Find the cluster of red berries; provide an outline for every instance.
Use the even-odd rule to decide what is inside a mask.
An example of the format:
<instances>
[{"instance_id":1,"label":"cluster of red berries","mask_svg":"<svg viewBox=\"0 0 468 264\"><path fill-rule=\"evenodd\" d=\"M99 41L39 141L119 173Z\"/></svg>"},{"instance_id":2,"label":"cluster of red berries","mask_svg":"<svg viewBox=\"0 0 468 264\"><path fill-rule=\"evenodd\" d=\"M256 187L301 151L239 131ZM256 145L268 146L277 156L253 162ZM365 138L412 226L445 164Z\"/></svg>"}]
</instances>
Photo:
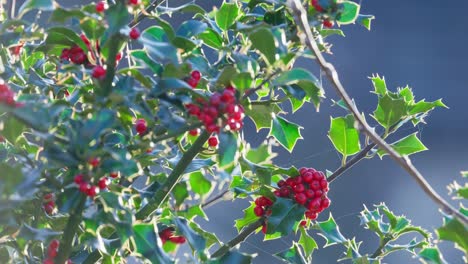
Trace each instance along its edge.
<instances>
[{"instance_id":1,"label":"cluster of red berries","mask_svg":"<svg viewBox=\"0 0 468 264\"><path fill-rule=\"evenodd\" d=\"M259 217L267 216L271 215L272 212L270 208L273 204L273 201L267 197L263 196L259 197L255 200L254 214ZM267 224L266 220L262 226L262 233L266 233Z\"/></svg>"},{"instance_id":2,"label":"cluster of red berries","mask_svg":"<svg viewBox=\"0 0 468 264\"><path fill-rule=\"evenodd\" d=\"M319 0L311 0L311 4L315 9L316 11L321 13L325 12L324 8L319 4ZM334 26L334 22L332 20L326 19L322 21L322 23L324 27L328 28L332 28Z\"/></svg>"},{"instance_id":3,"label":"cluster of red berries","mask_svg":"<svg viewBox=\"0 0 468 264\"><path fill-rule=\"evenodd\" d=\"M175 236L174 233L174 228L170 227L168 227L160 232L159 235L160 239L161 239L163 244L167 242L167 241L171 241L173 243L178 244L182 244L186 242L186 238L183 236Z\"/></svg>"},{"instance_id":4,"label":"cluster of red berries","mask_svg":"<svg viewBox=\"0 0 468 264\"><path fill-rule=\"evenodd\" d=\"M77 45L71 46L73 47L63 49L61 53L60 58L62 61L70 61L75 64L80 65L89 63L89 61L85 51L79 46Z\"/></svg>"},{"instance_id":5,"label":"cluster of red berries","mask_svg":"<svg viewBox=\"0 0 468 264\"><path fill-rule=\"evenodd\" d=\"M141 136L142 136L146 133L147 129L147 123L145 119L139 118L141 119L137 119L134 126L137 133Z\"/></svg>"},{"instance_id":6,"label":"cluster of red berries","mask_svg":"<svg viewBox=\"0 0 468 264\"><path fill-rule=\"evenodd\" d=\"M279 189L275 190L274 194L279 197L290 198L295 200L299 204L303 205L308 209L305 213L306 219L315 220L319 213L330 206L330 201L327 195L328 189L328 182L323 172L310 168L301 168L299 171L301 174L295 177L291 177L285 180L279 180L278 185Z\"/></svg>"},{"instance_id":7,"label":"cluster of red berries","mask_svg":"<svg viewBox=\"0 0 468 264\"><path fill-rule=\"evenodd\" d=\"M22 103L19 103L15 101L14 96L15 95L14 93L9 87L6 83L1 83L3 82L0 78L0 103L3 103L13 107L19 107L23 105Z\"/></svg>"},{"instance_id":8,"label":"cluster of red berries","mask_svg":"<svg viewBox=\"0 0 468 264\"><path fill-rule=\"evenodd\" d=\"M55 210L56 205L54 200L54 196L52 193L48 193L43 196L43 208L45 212L49 215L53 214Z\"/></svg>"},{"instance_id":9,"label":"cluster of red berries","mask_svg":"<svg viewBox=\"0 0 468 264\"><path fill-rule=\"evenodd\" d=\"M55 239L50 242L48 247L47 250L47 257L48 258L44 259L43 264L53 264L55 263L54 260L58 253L58 250L60 242L57 240ZM66 262L66 264L72 264L72 262L69 258Z\"/></svg>"},{"instance_id":10,"label":"cluster of red berries","mask_svg":"<svg viewBox=\"0 0 468 264\"><path fill-rule=\"evenodd\" d=\"M241 105L237 103L235 87L229 86L221 92L216 92L207 100L200 98L197 99L197 104L187 104L186 107L190 115L195 116L202 122L209 133L219 133L221 128L225 127L230 130L237 131L243 127L244 110ZM216 147L218 144L218 139L213 136L208 141L210 147ZM192 135L198 135L198 130L194 130L189 132Z\"/></svg>"},{"instance_id":11,"label":"cluster of red berries","mask_svg":"<svg viewBox=\"0 0 468 264\"><path fill-rule=\"evenodd\" d=\"M78 174L74 176L74 181L77 185L80 191L90 197L94 197L98 194L100 190L105 190L107 187L109 183L109 178L105 177L100 178L97 184L98 185L93 185L88 181L86 181L85 177L86 176L82 174ZM99 166L100 162L99 158L91 158L87 161L92 167L96 167ZM113 171L110 175L110 177L114 178L118 177L118 173Z\"/></svg>"},{"instance_id":12,"label":"cluster of red berries","mask_svg":"<svg viewBox=\"0 0 468 264\"><path fill-rule=\"evenodd\" d=\"M187 78L186 81L192 88L196 88L198 85L199 81L200 81L202 76L200 72L196 70L191 72L190 77Z\"/></svg>"}]
</instances>

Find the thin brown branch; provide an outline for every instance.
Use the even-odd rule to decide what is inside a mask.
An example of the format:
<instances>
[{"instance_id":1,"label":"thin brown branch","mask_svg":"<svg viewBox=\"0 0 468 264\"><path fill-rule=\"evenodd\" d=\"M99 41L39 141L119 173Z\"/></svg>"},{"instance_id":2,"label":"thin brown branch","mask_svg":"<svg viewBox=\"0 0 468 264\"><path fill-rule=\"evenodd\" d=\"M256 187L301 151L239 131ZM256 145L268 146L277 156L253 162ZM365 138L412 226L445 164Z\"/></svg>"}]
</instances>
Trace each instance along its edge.
<instances>
[{"instance_id":1,"label":"thin brown branch","mask_svg":"<svg viewBox=\"0 0 468 264\"><path fill-rule=\"evenodd\" d=\"M263 224L264 220L263 218L262 218L257 221L251 224L245 228L234 238L227 243L225 244L212 254L211 258L219 258L226 254L229 250L240 243L244 241Z\"/></svg>"},{"instance_id":2,"label":"thin brown branch","mask_svg":"<svg viewBox=\"0 0 468 264\"><path fill-rule=\"evenodd\" d=\"M242 99L245 99L259 90L275 76L281 72L278 68L277 70L276 70L266 78L257 86L256 87L246 91L242 97Z\"/></svg>"},{"instance_id":3,"label":"thin brown branch","mask_svg":"<svg viewBox=\"0 0 468 264\"><path fill-rule=\"evenodd\" d=\"M165 1L166 0L154 0L156 1L152 1L145 10L139 13L137 17L128 24L129 27L132 28L136 26L143 20L148 17L148 15L156 9L159 5Z\"/></svg>"},{"instance_id":4,"label":"thin brown branch","mask_svg":"<svg viewBox=\"0 0 468 264\"><path fill-rule=\"evenodd\" d=\"M447 214L455 217L459 220L466 226L468 226L468 218L459 212L440 196L430 185L423 176L414 166L408 157L402 156L397 152L388 144L370 127L353 102L343 86L333 65L327 62L321 53L319 48L312 34L308 21L306 11L299 0L288 0L288 4L292 11L297 24L303 32L298 35L303 42L315 55L318 63L335 89L338 94L342 99L353 114L358 124L360 130L364 132L379 148L383 150L404 169L410 174L427 195Z\"/></svg>"},{"instance_id":5,"label":"thin brown branch","mask_svg":"<svg viewBox=\"0 0 468 264\"><path fill-rule=\"evenodd\" d=\"M229 189L226 189L211 199L201 205L202 208L206 208L211 206L212 205L216 203L225 197L230 191Z\"/></svg>"}]
</instances>

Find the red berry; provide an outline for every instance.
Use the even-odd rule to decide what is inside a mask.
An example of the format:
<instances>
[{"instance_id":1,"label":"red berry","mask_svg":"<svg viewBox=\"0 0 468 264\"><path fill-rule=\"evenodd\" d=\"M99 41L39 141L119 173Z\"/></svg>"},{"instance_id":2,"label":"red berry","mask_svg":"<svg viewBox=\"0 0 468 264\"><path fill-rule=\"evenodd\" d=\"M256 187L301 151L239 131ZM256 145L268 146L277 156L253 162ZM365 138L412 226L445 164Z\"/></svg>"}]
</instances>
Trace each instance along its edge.
<instances>
[{"instance_id":1,"label":"red berry","mask_svg":"<svg viewBox=\"0 0 468 264\"><path fill-rule=\"evenodd\" d=\"M186 242L186 241L185 237L181 236L172 236L174 237L170 237L169 240L174 243L177 244L182 244Z\"/></svg>"},{"instance_id":2,"label":"red berry","mask_svg":"<svg viewBox=\"0 0 468 264\"><path fill-rule=\"evenodd\" d=\"M305 171L306 173L308 169L306 167L302 167L299 169L299 173L302 175L304 175Z\"/></svg>"},{"instance_id":3,"label":"red berry","mask_svg":"<svg viewBox=\"0 0 468 264\"><path fill-rule=\"evenodd\" d=\"M280 180L281 181L278 181L277 185L279 186L277 187L282 187L286 185L286 182L284 180Z\"/></svg>"},{"instance_id":4,"label":"red berry","mask_svg":"<svg viewBox=\"0 0 468 264\"><path fill-rule=\"evenodd\" d=\"M206 127L207 131L210 133L219 133L220 129L220 127L215 124L211 124L207 126Z\"/></svg>"},{"instance_id":5,"label":"red berry","mask_svg":"<svg viewBox=\"0 0 468 264\"><path fill-rule=\"evenodd\" d=\"M267 232L267 225L265 224L264 223L262 227L262 231L265 235Z\"/></svg>"},{"instance_id":6,"label":"red berry","mask_svg":"<svg viewBox=\"0 0 468 264\"><path fill-rule=\"evenodd\" d=\"M191 76L191 77L197 81L199 81L201 78L201 73L199 71L195 70L196 71L192 71Z\"/></svg>"},{"instance_id":7,"label":"red berry","mask_svg":"<svg viewBox=\"0 0 468 264\"><path fill-rule=\"evenodd\" d=\"M103 1L97 3L95 9L96 7L96 12L100 13L103 12L106 8L106 3Z\"/></svg>"},{"instance_id":8,"label":"red berry","mask_svg":"<svg viewBox=\"0 0 468 264\"><path fill-rule=\"evenodd\" d=\"M311 189L315 191L321 189L320 182L315 180L311 182L309 186L310 186Z\"/></svg>"},{"instance_id":9,"label":"red berry","mask_svg":"<svg viewBox=\"0 0 468 264\"><path fill-rule=\"evenodd\" d=\"M192 129L194 130L190 130L189 133L191 136L197 136L199 134L200 130L201 129Z\"/></svg>"},{"instance_id":10,"label":"red berry","mask_svg":"<svg viewBox=\"0 0 468 264\"><path fill-rule=\"evenodd\" d=\"M66 263L67 264L73 264L73 263L69 258Z\"/></svg>"},{"instance_id":11,"label":"red berry","mask_svg":"<svg viewBox=\"0 0 468 264\"><path fill-rule=\"evenodd\" d=\"M294 186L293 190L294 188L294 192L299 193L301 193L305 191L305 189L304 185L300 183L301 184L296 184L298 185Z\"/></svg>"},{"instance_id":12,"label":"red berry","mask_svg":"<svg viewBox=\"0 0 468 264\"><path fill-rule=\"evenodd\" d=\"M295 182L292 178L290 178L286 179L287 186L288 184L290 187L294 187L296 183Z\"/></svg>"},{"instance_id":13,"label":"red berry","mask_svg":"<svg viewBox=\"0 0 468 264\"><path fill-rule=\"evenodd\" d=\"M196 80L192 77L191 77L189 78L188 78L187 82L192 88L196 88L198 84L198 81Z\"/></svg>"},{"instance_id":14,"label":"red berry","mask_svg":"<svg viewBox=\"0 0 468 264\"><path fill-rule=\"evenodd\" d=\"M213 93L215 94L211 95L210 100L210 104L213 106L218 107L221 103L221 95L218 93Z\"/></svg>"},{"instance_id":15,"label":"red berry","mask_svg":"<svg viewBox=\"0 0 468 264\"><path fill-rule=\"evenodd\" d=\"M222 95L221 96L221 101L223 101L225 103L231 103L235 101L235 97L233 96L235 96L233 91L229 90L225 89L227 90L224 90Z\"/></svg>"},{"instance_id":16,"label":"red berry","mask_svg":"<svg viewBox=\"0 0 468 264\"><path fill-rule=\"evenodd\" d=\"M323 195L323 191L321 190L317 190L314 192L314 196L317 197L321 197Z\"/></svg>"},{"instance_id":17,"label":"red berry","mask_svg":"<svg viewBox=\"0 0 468 264\"><path fill-rule=\"evenodd\" d=\"M313 173L313 176L314 180L320 181L320 180L324 179L324 177L323 173L317 171Z\"/></svg>"},{"instance_id":18,"label":"red berry","mask_svg":"<svg viewBox=\"0 0 468 264\"><path fill-rule=\"evenodd\" d=\"M300 223L300 226L305 227L307 225L307 221L306 220L302 220Z\"/></svg>"},{"instance_id":19,"label":"red berry","mask_svg":"<svg viewBox=\"0 0 468 264\"><path fill-rule=\"evenodd\" d=\"M59 240L55 239L53 240L49 243L49 248L57 249L58 248L60 244Z\"/></svg>"},{"instance_id":20,"label":"red berry","mask_svg":"<svg viewBox=\"0 0 468 264\"><path fill-rule=\"evenodd\" d=\"M137 133L141 136L146 132L147 128L146 120L144 119L138 119L135 124L135 128Z\"/></svg>"},{"instance_id":21,"label":"red berry","mask_svg":"<svg viewBox=\"0 0 468 264\"><path fill-rule=\"evenodd\" d=\"M329 199L325 197L321 202L321 207L326 208L328 208L330 205L330 201Z\"/></svg>"},{"instance_id":22,"label":"red berry","mask_svg":"<svg viewBox=\"0 0 468 264\"><path fill-rule=\"evenodd\" d=\"M307 197L308 198L314 198L315 194L315 192L313 190L309 189L308 188L305 192L305 194Z\"/></svg>"},{"instance_id":23,"label":"red berry","mask_svg":"<svg viewBox=\"0 0 468 264\"><path fill-rule=\"evenodd\" d=\"M306 182L308 183L312 182L313 178L313 174L309 172L304 172L306 173L302 174L302 177L305 183Z\"/></svg>"},{"instance_id":24,"label":"red berry","mask_svg":"<svg viewBox=\"0 0 468 264\"><path fill-rule=\"evenodd\" d=\"M106 70L102 66L98 65L96 66L95 66L92 73L92 77L98 79L102 79L104 78L106 74Z\"/></svg>"},{"instance_id":25,"label":"red berry","mask_svg":"<svg viewBox=\"0 0 468 264\"><path fill-rule=\"evenodd\" d=\"M98 181L98 185L101 190L103 190L107 188L108 182L107 178L104 177L102 178Z\"/></svg>"},{"instance_id":26,"label":"red berry","mask_svg":"<svg viewBox=\"0 0 468 264\"><path fill-rule=\"evenodd\" d=\"M298 204L305 204L307 200L307 198L305 194L303 193L296 193L295 195L295 199Z\"/></svg>"},{"instance_id":27,"label":"red berry","mask_svg":"<svg viewBox=\"0 0 468 264\"><path fill-rule=\"evenodd\" d=\"M280 190L281 197L288 197L290 193L290 191L288 187L282 187Z\"/></svg>"},{"instance_id":28,"label":"red berry","mask_svg":"<svg viewBox=\"0 0 468 264\"><path fill-rule=\"evenodd\" d=\"M84 182L82 182L81 184L80 182L79 188L80 192L85 193L87 193L89 188L90 188L90 185L88 183Z\"/></svg>"},{"instance_id":29,"label":"red berry","mask_svg":"<svg viewBox=\"0 0 468 264\"><path fill-rule=\"evenodd\" d=\"M328 188L328 184L327 180L323 179L320 181L320 185L322 189Z\"/></svg>"},{"instance_id":30,"label":"red berry","mask_svg":"<svg viewBox=\"0 0 468 264\"><path fill-rule=\"evenodd\" d=\"M129 0L129 4L134 5L138 5L139 4L139 0Z\"/></svg>"},{"instance_id":31,"label":"red berry","mask_svg":"<svg viewBox=\"0 0 468 264\"><path fill-rule=\"evenodd\" d=\"M273 205L273 201L269 198L267 197L263 197L264 199L265 206L272 206Z\"/></svg>"},{"instance_id":32,"label":"red berry","mask_svg":"<svg viewBox=\"0 0 468 264\"><path fill-rule=\"evenodd\" d=\"M215 136L213 136L209 138L208 141L208 145L211 147L217 147L219 142L218 143L218 138Z\"/></svg>"},{"instance_id":33,"label":"red berry","mask_svg":"<svg viewBox=\"0 0 468 264\"><path fill-rule=\"evenodd\" d=\"M47 201L53 199L54 196L53 193L47 193L49 194L45 194L43 197L43 199Z\"/></svg>"},{"instance_id":34,"label":"red berry","mask_svg":"<svg viewBox=\"0 0 468 264\"><path fill-rule=\"evenodd\" d=\"M44 206L44 211L49 215L50 215L54 212L54 208L55 209L53 205L47 204L45 205Z\"/></svg>"},{"instance_id":35,"label":"red berry","mask_svg":"<svg viewBox=\"0 0 468 264\"><path fill-rule=\"evenodd\" d=\"M76 184L80 184L83 183L84 179L84 175L80 174L78 174L74 177L74 181Z\"/></svg>"},{"instance_id":36,"label":"red berry","mask_svg":"<svg viewBox=\"0 0 468 264\"><path fill-rule=\"evenodd\" d=\"M320 198L314 198L314 199L310 201L307 207L309 210L315 212L319 210L321 205L321 201Z\"/></svg>"},{"instance_id":37,"label":"red berry","mask_svg":"<svg viewBox=\"0 0 468 264\"><path fill-rule=\"evenodd\" d=\"M162 239L167 239L165 240L169 239L172 235L173 237L173 228L167 228L162 231L161 231L159 235Z\"/></svg>"},{"instance_id":38,"label":"red berry","mask_svg":"<svg viewBox=\"0 0 468 264\"><path fill-rule=\"evenodd\" d=\"M311 4L318 12L322 12L325 10L319 5L318 0L312 0L311 3Z\"/></svg>"},{"instance_id":39,"label":"red berry","mask_svg":"<svg viewBox=\"0 0 468 264\"><path fill-rule=\"evenodd\" d=\"M96 157L93 157L88 160L88 165L89 163L92 167L96 167L99 166L100 162L100 159Z\"/></svg>"},{"instance_id":40,"label":"red berry","mask_svg":"<svg viewBox=\"0 0 468 264\"><path fill-rule=\"evenodd\" d=\"M132 28L129 34L129 37L134 40L138 39L140 36L140 31L136 28Z\"/></svg>"},{"instance_id":41,"label":"red berry","mask_svg":"<svg viewBox=\"0 0 468 264\"><path fill-rule=\"evenodd\" d=\"M49 247L47 251L47 253L48 257L52 259L56 257L58 253L57 249L55 248L53 248Z\"/></svg>"},{"instance_id":42,"label":"red berry","mask_svg":"<svg viewBox=\"0 0 468 264\"><path fill-rule=\"evenodd\" d=\"M317 215L318 217L317 213L315 213L311 211L306 211L305 215L308 219L313 220L317 219Z\"/></svg>"},{"instance_id":43,"label":"red berry","mask_svg":"<svg viewBox=\"0 0 468 264\"><path fill-rule=\"evenodd\" d=\"M330 20L324 20L323 22L323 26L327 28L332 28L334 26L334 22Z\"/></svg>"},{"instance_id":44,"label":"red berry","mask_svg":"<svg viewBox=\"0 0 468 264\"><path fill-rule=\"evenodd\" d=\"M117 172L111 172L110 175L111 178L117 178L119 175L119 173Z\"/></svg>"},{"instance_id":45,"label":"red berry","mask_svg":"<svg viewBox=\"0 0 468 264\"><path fill-rule=\"evenodd\" d=\"M301 184L303 181L302 175L301 177L300 175L298 176L294 178L293 178L296 184Z\"/></svg>"},{"instance_id":46,"label":"red berry","mask_svg":"<svg viewBox=\"0 0 468 264\"><path fill-rule=\"evenodd\" d=\"M87 191L87 195L91 197L94 197L98 192L99 194L99 190L97 186L90 186L88 190Z\"/></svg>"},{"instance_id":47,"label":"red berry","mask_svg":"<svg viewBox=\"0 0 468 264\"><path fill-rule=\"evenodd\" d=\"M262 207L258 206L257 205L254 209L254 211L255 215L259 217L263 216L264 212L264 209Z\"/></svg>"}]
</instances>

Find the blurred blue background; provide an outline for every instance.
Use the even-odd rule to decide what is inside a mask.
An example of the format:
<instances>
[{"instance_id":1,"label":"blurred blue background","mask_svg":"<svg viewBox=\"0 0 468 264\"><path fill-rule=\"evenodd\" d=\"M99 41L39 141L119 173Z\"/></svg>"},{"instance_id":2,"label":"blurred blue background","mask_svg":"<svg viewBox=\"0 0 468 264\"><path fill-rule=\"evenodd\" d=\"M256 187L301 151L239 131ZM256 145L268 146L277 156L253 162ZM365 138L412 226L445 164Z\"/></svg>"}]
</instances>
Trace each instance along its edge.
<instances>
[{"instance_id":1,"label":"blurred blue background","mask_svg":"<svg viewBox=\"0 0 468 264\"><path fill-rule=\"evenodd\" d=\"M407 124L395 138L418 131L429 151L414 155L412 160L436 190L448 199L446 185L459 178L459 172L468 168L468 118L466 102L468 98L467 76L468 62L468 18L466 14L468 2L463 0L441 1L406 0L388 1L362 1L362 13L376 15L370 32L358 25L342 27L347 37L331 37L333 55L326 56L336 67L344 85L357 103L359 109L367 114L372 113L376 106L376 96L370 93L372 86L368 77L375 73L385 76L389 89L408 85L412 87L417 99L425 98L430 101L442 98L451 109L437 109L426 120L429 124L413 128ZM415 224L431 230L441 225L442 219L435 205L421 190L408 174L387 157L381 161L377 158L362 161L333 183L329 195L333 201L330 209L320 215L320 220L326 219L331 211L346 238L356 237L358 241L363 241L360 253L372 253L378 245L377 236L359 226L359 213L365 204L369 207L384 201L395 213L407 215ZM311 104L288 118L304 126L302 133L303 137L292 154L278 148L280 154L275 163L284 166L304 166L333 171L340 166L340 158L327 138L330 116L344 115L343 110L331 106L331 99L338 99L329 83L323 81L327 97L318 113ZM216 233L221 240L226 241L238 234L233 226L235 219L242 217L242 210L248 206L246 201L234 202L222 202L208 208L209 222L200 221L208 231ZM291 246L292 237L262 243L262 235L252 235L241 247L241 251L259 254L254 263L283 263L272 255ZM342 246L333 246L314 252L314 263L335 263L344 250ZM448 243L439 243L448 263L462 263L461 254ZM386 258L384 263L420 263L408 253L397 253ZM265 131L257 135L251 124L244 129L246 136L254 146L262 143L265 137ZM200 0L195 2L207 8L221 4L221 0ZM314 62L309 61L298 65L312 69L318 77L321 73ZM75 5L92 1L59 1L62 5ZM175 6L189 1L169 0L169 6ZM321 248L325 239L315 236ZM140 28L140 30L153 23L147 20Z\"/></svg>"}]
</instances>

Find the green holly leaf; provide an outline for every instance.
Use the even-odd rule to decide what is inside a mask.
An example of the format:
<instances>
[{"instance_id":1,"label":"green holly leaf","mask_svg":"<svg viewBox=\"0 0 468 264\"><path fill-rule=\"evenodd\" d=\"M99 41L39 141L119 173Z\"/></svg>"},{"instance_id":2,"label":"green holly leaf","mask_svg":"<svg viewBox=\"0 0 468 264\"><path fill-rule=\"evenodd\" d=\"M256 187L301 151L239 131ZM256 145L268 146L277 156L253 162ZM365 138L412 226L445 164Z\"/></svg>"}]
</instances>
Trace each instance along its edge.
<instances>
[{"instance_id":1,"label":"green holly leaf","mask_svg":"<svg viewBox=\"0 0 468 264\"><path fill-rule=\"evenodd\" d=\"M282 110L277 104L273 103L269 104L250 104L249 107L245 108L245 113L254 123L257 129L257 132L264 128L270 128L273 116L282 112Z\"/></svg>"},{"instance_id":2,"label":"green holly leaf","mask_svg":"<svg viewBox=\"0 0 468 264\"><path fill-rule=\"evenodd\" d=\"M316 241L308 234L304 227L301 226L300 228L300 232L301 234L298 243L302 248L307 259L311 258L313 251L318 248Z\"/></svg>"},{"instance_id":3,"label":"green holly leaf","mask_svg":"<svg viewBox=\"0 0 468 264\"><path fill-rule=\"evenodd\" d=\"M443 264L447 263L443 257L441 253L438 248L434 247L429 247L425 248L418 253L418 255L424 263L429 264Z\"/></svg>"},{"instance_id":4,"label":"green holly leaf","mask_svg":"<svg viewBox=\"0 0 468 264\"><path fill-rule=\"evenodd\" d=\"M306 210L304 206L298 204L292 200L278 197L271 208L272 214L268 217L267 226L267 233L272 234L278 232L282 235L286 235L290 234L293 230L295 224L303 218Z\"/></svg>"},{"instance_id":5,"label":"green holly leaf","mask_svg":"<svg viewBox=\"0 0 468 264\"><path fill-rule=\"evenodd\" d=\"M194 20L187 20L182 23L178 29L176 33L177 36L181 36L190 39L188 38L194 37L204 32L208 27L209 26L205 23L200 21Z\"/></svg>"},{"instance_id":6,"label":"green holly leaf","mask_svg":"<svg viewBox=\"0 0 468 264\"><path fill-rule=\"evenodd\" d=\"M236 160L237 160L238 153L237 148L238 150L238 141L237 136L232 133L228 132L221 132L219 135L219 140L218 159L218 163L221 168L225 167L231 164Z\"/></svg>"},{"instance_id":7,"label":"green holly leaf","mask_svg":"<svg viewBox=\"0 0 468 264\"><path fill-rule=\"evenodd\" d=\"M249 148L246 153L245 158L255 164L270 163L273 158L277 156L277 153L272 152L272 144L268 144L266 143L260 145L256 148Z\"/></svg>"},{"instance_id":8,"label":"green holly leaf","mask_svg":"<svg viewBox=\"0 0 468 264\"><path fill-rule=\"evenodd\" d=\"M202 40L205 45L212 48L216 50L221 49L223 45L223 40L220 34L214 30L210 28L207 28L205 31L198 35L198 38Z\"/></svg>"},{"instance_id":9,"label":"green holly leaf","mask_svg":"<svg viewBox=\"0 0 468 264\"><path fill-rule=\"evenodd\" d=\"M271 128L269 136L273 136L282 146L291 153L297 141L302 138L300 131L302 127L283 118L275 115L272 120L271 124Z\"/></svg>"},{"instance_id":10,"label":"green holly leaf","mask_svg":"<svg viewBox=\"0 0 468 264\"><path fill-rule=\"evenodd\" d=\"M189 193L187 189L187 183L185 182L178 182L174 187L172 191L172 195L173 194L176 201L176 205L179 206L185 201L185 199L189 197Z\"/></svg>"},{"instance_id":11,"label":"green holly leaf","mask_svg":"<svg viewBox=\"0 0 468 264\"><path fill-rule=\"evenodd\" d=\"M409 112L410 115L414 115L422 113L425 113L432 110L436 107L439 107L448 108L442 101L441 99L440 99L433 102L425 102L425 100L422 100L416 103L410 107Z\"/></svg>"},{"instance_id":12,"label":"green holly leaf","mask_svg":"<svg viewBox=\"0 0 468 264\"><path fill-rule=\"evenodd\" d=\"M223 3L218 11L215 16L215 21L221 30L226 31L236 22L241 13L241 10L236 3L229 3L223 2Z\"/></svg>"},{"instance_id":13,"label":"green holly leaf","mask_svg":"<svg viewBox=\"0 0 468 264\"><path fill-rule=\"evenodd\" d=\"M325 247L339 243L340 244L346 242L347 240L341 233L339 229L339 227L336 223L332 215L330 213L329 219L326 221L322 222L318 222L319 227L321 232L318 234L325 238L326 242L326 243Z\"/></svg>"},{"instance_id":14,"label":"green holly leaf","mask_svg":"<svg viewBox=\"0 0 468 264\"><path fill-rule=\"evenodd\" d=\"M463 225L458 219L447 216L445 216L443 226L435 230L440 240L451 241L455 243L456 247L466 253L468 252L468 228Z\"/></svg>"},{"instance_id":15,"label":"green holly leaf","mask_svg":"<svg viewBox=\"0 0 468 264\"><path fill-rule=\"evenodd\" d=\"M359 13L360 7L358 4L351 1L345 1L341 3L340 4L341 12L338 19L337 20L338 23L342 25L345 24L349 24L354 23L357 18Z\"/></svg>"},{"instance_id":16,"label":"green holly leaf","mask_svg":"<svg viewBox=\"0 0 468 264\"><path fill-rule=\"evenodd\" d=\"M19 136L24 132L25 128L24 124L16 119L11 117L8 115L4 115L4 120L0 120L0 128L1 126L0 135L2 136L10 142L10 143L15 144Z\"/></svg>"},{"instance_id":17,"label":"green holly leaf","mask_svg":"<svg viewBox=\"0 0 468 264\"><path fill-rule=\"evenodd\" d=\"M323 97L323 90L320 81L309 71L305 69L301 68L294 68L284 72L278 75L272 82L273 85L278 86L292 85L295 84L294 87L302 89L310 99L311 98L317 108L320 102L320 97Z\"/></svg>"},{"instance_id":18,"label":"green holly leaf","mask_svg":"<svg viewBox=\"0 0 468 264\"><path fill-rule=\"evenodd\" d=\"M417 136L417 132L390 144L394 149L396 151L401 155L409 155L417 153L423 151L427 150L426 146L421 142ZM377 152L380 157L382 157L388 153L384 152L386 151L380 150Z\"/></svg>"},{"instance_id":19,"label":"green holly leaf","mask_svg":"<svg viewBox=\"0 0 468 264\"><path fill-rule=\"evenodd\" d=\"M359 14L357 20L356 18L357 23L365 27L366 29L371 30L371 23L373 19L375 19L376 18L372 15L363 15Z\"/></svg>"},{"instance_id":20,"label":"green holly leaf","mask_svg":"<svg viewBox=\"0 0 468 264\"><path fill-rule=\"evenodd\" d=\"M251 40L253 48L257 49L269 64L274 64L276 60L276 41L270 29L262 27L250 33L249 38Z\"/></svg>"},{"instance_id":21,"label":"green holly leaf","mask_svg":"<svg viewBox=\"0 0 468 264\"><path fill-rule=\"evenodd\" d=\"M239 233L244 227L245 227L259 220L259 217L255 215L254 211L254 207L257 206L253 203L251 203L251 205L247 208L243 210L244 212L244 217L241 219L239 219L235 220L235 226Z\"/></svg>"},{"instance_id":22,"label":"green holly leaf","mask_svg":"<svg viewBox=\"0 0 468 264\"><path fill-rule=\"evenodd\" d=\"M299 248L298 244L295 242L293 242L293 246L290 248L284 251L274 254L274 256L286 262L286 263L297 264L305 264L310 263L310 262L306 260Z\"/></svg>"},{"instance_id":23,"label":"green holly leaf","mask_svg":"<svg viewBox=\"0 0 468 264\"><path fill-rule=\"evenodd\" d=\"M382 97L379 97L377 109L374 112L373 116L375 120L385 128L388 129L393 125L400 121L407 113L407 104L403 98L394 99L390 95L386 94Z\"/></svg>"},{"instance_id":24,"label":"green holly leaf","mask_svg":"<svg viewBox=\"0 0 468 264\"><path fill-rule=\"evenodd\" d=\"M174 222L177 227L177 231L181 233L180 234L186 238L188 242L192 249L193 249L199 253L203 253L206 247L206 242L205 238L197 233L190 227L188 221L182 218L177 218L173 220L175 221Z\"/></svg>"},{"instance_id":25,"label":"green holly leaf","mask_svg":"<svg viewBox=\"0 0 468 264\"><path fill-rule=\"evenodd\" d=\"M23 2L18 11L18 18L20 18L25 14L30 11L36 9L44 11L53 11L55 8L55 1L51 0L28 0L24 2Z\"/></svg>"},{"instance_id":26,"label":"green holly leaf","mask_svg":"<svg viewBox=\"0 0 468 264\"><path fill-rule=\"evenodd\" d=\"M189 175L189 180L191 188L193 192L202 196L208 194L211 190L212 185L210 181L206 179L202 173L198 171L194 172Z\"/></svg>"},{"instance_id":27,"label":"green holly leaf","mask_svg":"<svg viewBox=\"0 0 468 264\"><path fill-rule=\"evenodd\" d=\"M149 260L153 263L159 263L163 264L168 263L175 263L165 253L162 249L162 244L159 239L156 225L151 223L147 224L137 224L133 226L134 237L135 245L135 250L140 254Z\"/></svg>"},{"instance_id":28,"label":"green holly leaf","mask_svg":"<svg viewBox=\"0 0 468 264\"><path fill-rule=\"evenodd\" d=\"M373 84L374 88L376 94L383 96L387 94L387 88L385 80L385 78L378 75L375 75L370 78Z\"/></svg>"},{"instance_id":29,"label":"green holly leaf","mask_svg":"<svg viewBox=\"0 0 468 264\"><path fill-rule=\"evenodd\" d=\"M51 229L43 228L42 229L34 228L26 224L25 224L20 228L18 236L19 237L26 240L27 241L44 241L52 239L62 235L62 232L58 232Z\"/></svg>"},{"instance_id":30,"label":"green holly leaf","mask_svg":"<svg viewBox=\"0 0 468 264\"><path fill-rule=\"evenodd\" d=\"M328 135L330 139L335 147L345 158L350 155L356 154L361 148L359 137L359 132L354 126L355 120L352 114L350 114L344 117L331 118L331 122L330 129Z\"/></svg>"}]
</instances>

